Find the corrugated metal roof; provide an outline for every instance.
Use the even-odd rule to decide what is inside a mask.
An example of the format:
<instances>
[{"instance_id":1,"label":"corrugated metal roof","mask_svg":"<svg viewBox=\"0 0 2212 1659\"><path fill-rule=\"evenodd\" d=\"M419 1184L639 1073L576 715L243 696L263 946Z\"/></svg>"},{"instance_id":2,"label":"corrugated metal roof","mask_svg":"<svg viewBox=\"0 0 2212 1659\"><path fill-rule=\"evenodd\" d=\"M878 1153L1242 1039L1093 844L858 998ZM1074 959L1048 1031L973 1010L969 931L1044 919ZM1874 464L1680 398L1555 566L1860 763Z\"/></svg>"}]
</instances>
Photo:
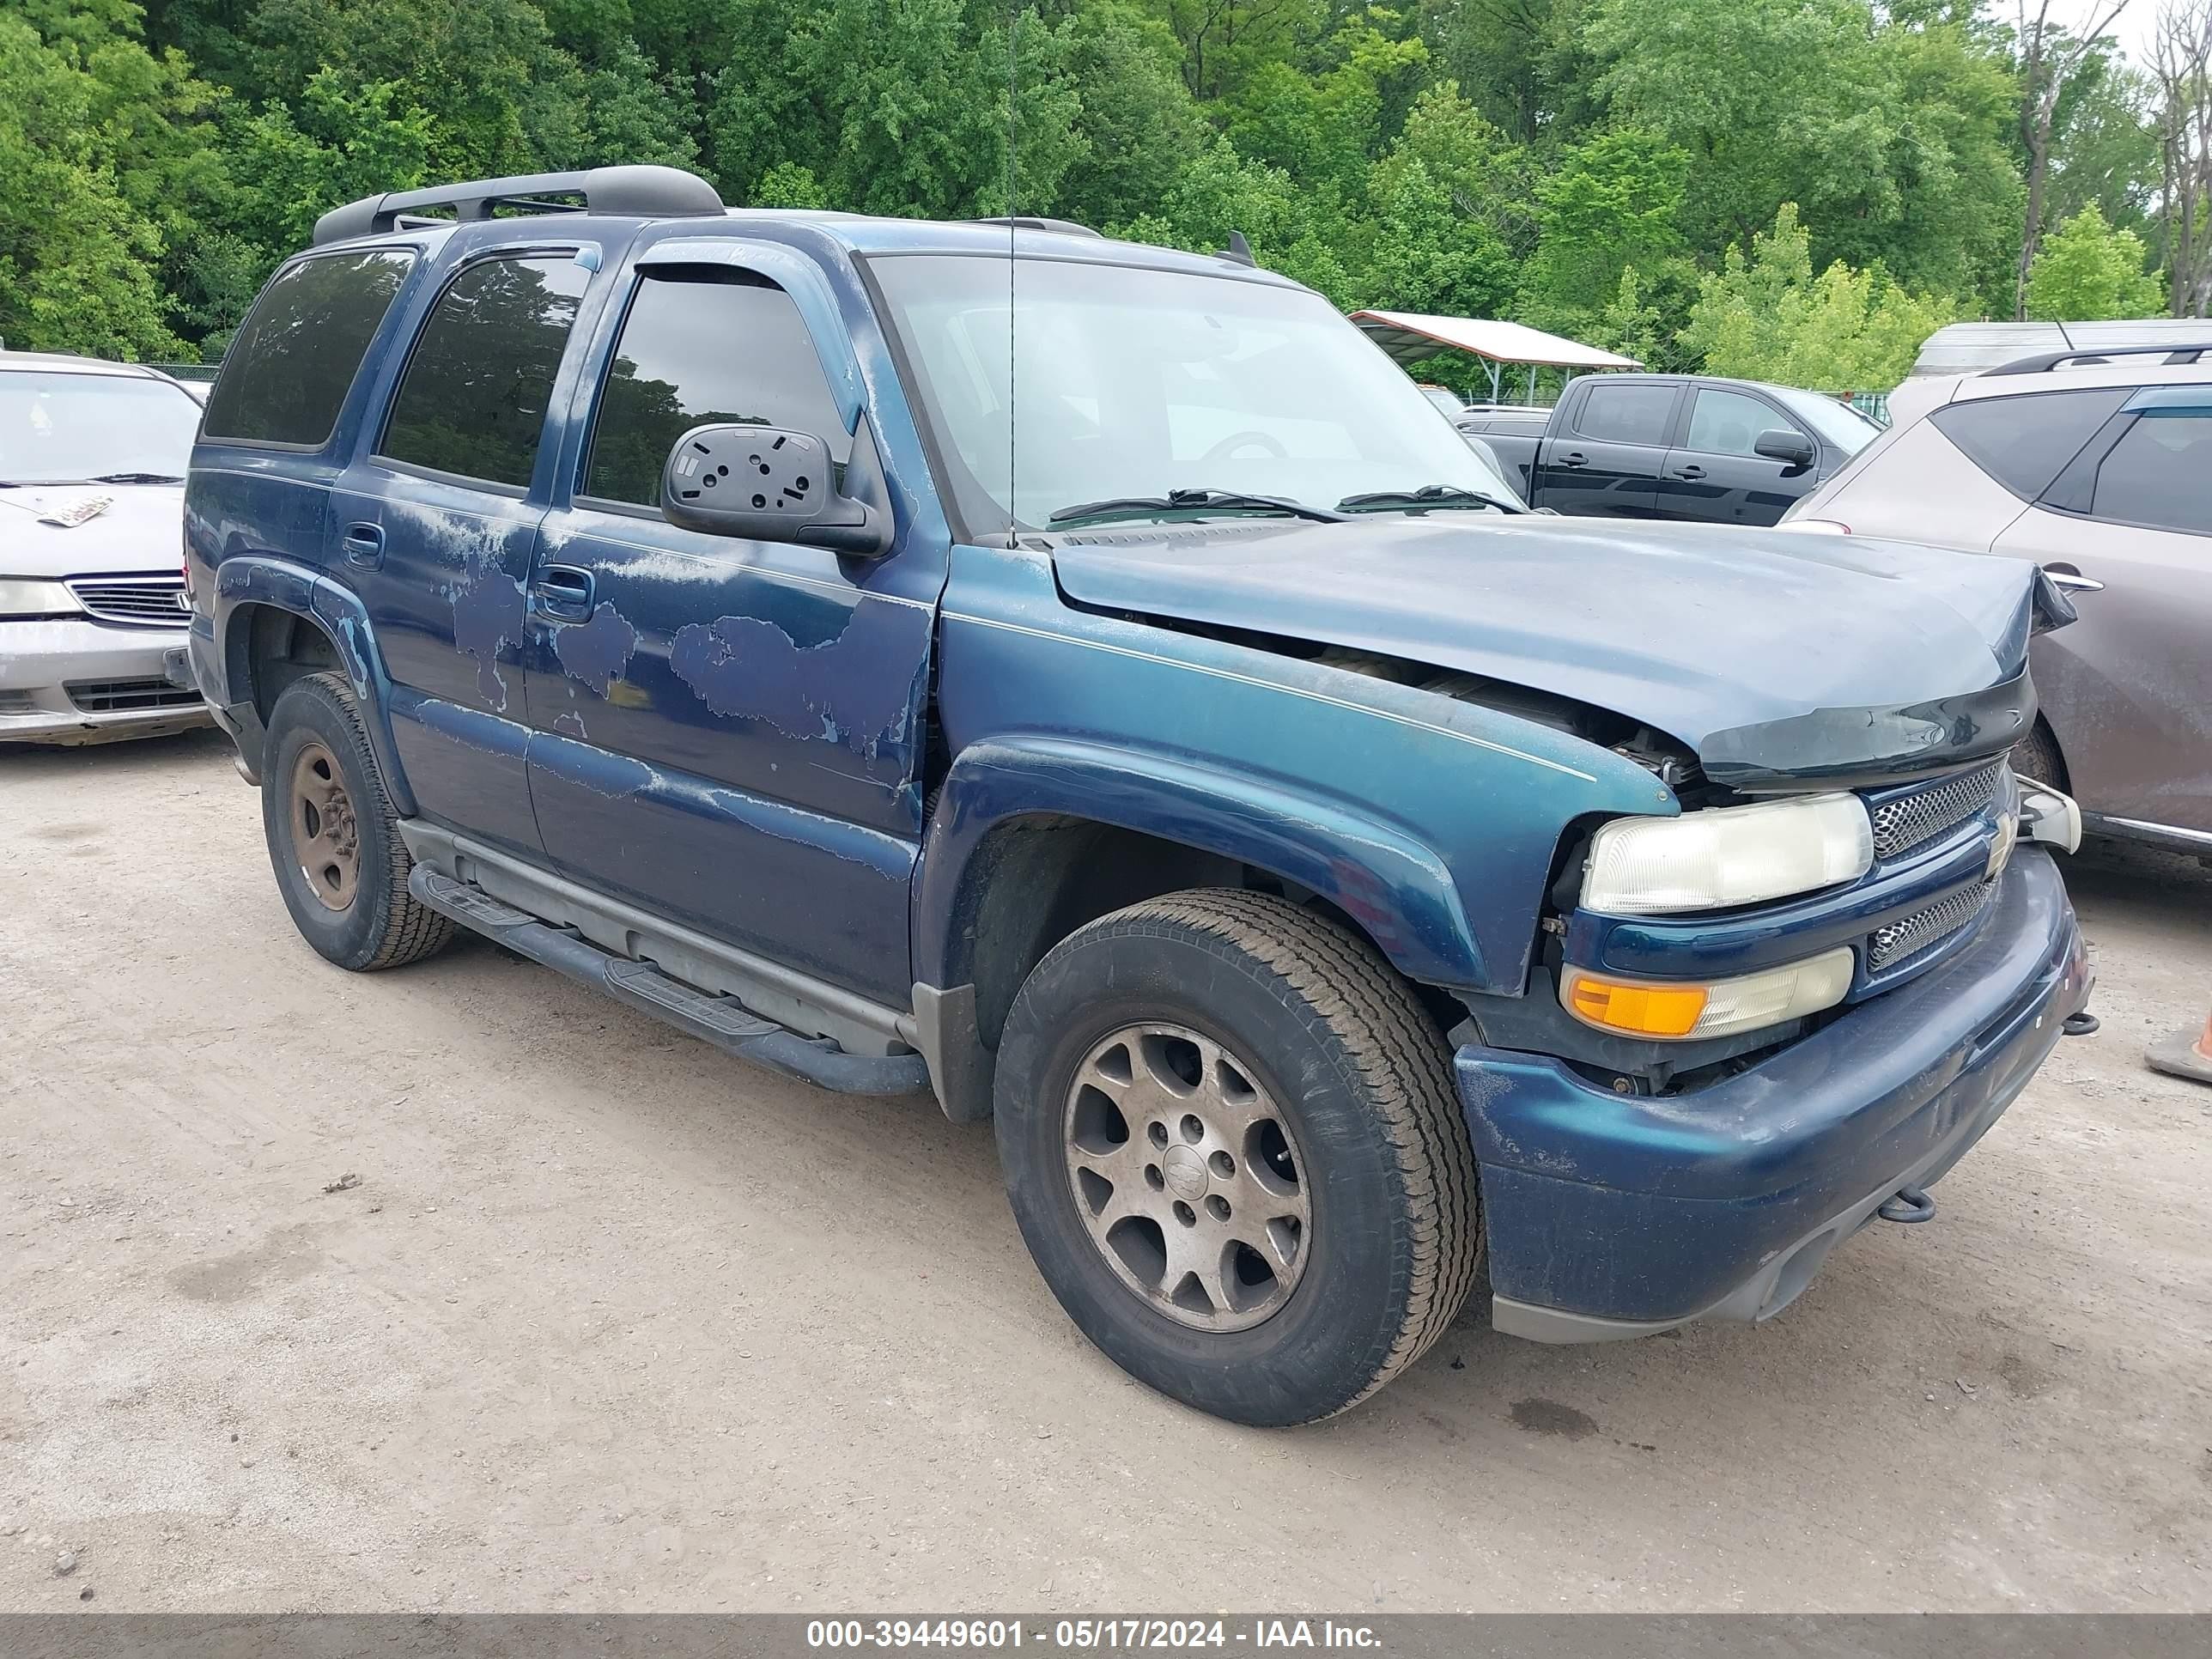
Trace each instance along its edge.
<instances>
[{"instance_id":1,"label":"corrugated metal roof","mask_svg":"<svg viewBox=\"0 0 2212 1659\"><path fill-rule=\"evenodd\" d=\"M1634 369L1643 367L1638 360L1598 349L1572 340L1509 321L1456 318L1364 309L1350 317L1401 367L1407 368L1452 349L1500 362L1590 369Z\"/></svg>"}]
</instances>

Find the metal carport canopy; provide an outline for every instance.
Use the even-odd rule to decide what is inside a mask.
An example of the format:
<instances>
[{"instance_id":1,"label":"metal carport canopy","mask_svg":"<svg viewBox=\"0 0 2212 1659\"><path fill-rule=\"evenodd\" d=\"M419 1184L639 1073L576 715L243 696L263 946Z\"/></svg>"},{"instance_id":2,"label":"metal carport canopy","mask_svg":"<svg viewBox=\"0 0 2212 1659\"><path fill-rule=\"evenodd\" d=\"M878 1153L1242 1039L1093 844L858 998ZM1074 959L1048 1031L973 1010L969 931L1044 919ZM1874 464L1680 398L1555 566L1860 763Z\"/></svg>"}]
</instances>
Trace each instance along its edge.
<instances>
[{"instance_id":1,"label":"metal carport canopy","mask_svg":"<svg viewBox=\"0 0 2212 1659\"><path fill-rule=\"evenodd\" d=\"M1351 313L1351 319L1379 344L1401 368L1408 368L1445 350L1456 349L1498 362L1583 369L1635 369L1643 367L1638 360L1611 353L1516 323L1376 310Z\"/></svg>"}]
</instances>

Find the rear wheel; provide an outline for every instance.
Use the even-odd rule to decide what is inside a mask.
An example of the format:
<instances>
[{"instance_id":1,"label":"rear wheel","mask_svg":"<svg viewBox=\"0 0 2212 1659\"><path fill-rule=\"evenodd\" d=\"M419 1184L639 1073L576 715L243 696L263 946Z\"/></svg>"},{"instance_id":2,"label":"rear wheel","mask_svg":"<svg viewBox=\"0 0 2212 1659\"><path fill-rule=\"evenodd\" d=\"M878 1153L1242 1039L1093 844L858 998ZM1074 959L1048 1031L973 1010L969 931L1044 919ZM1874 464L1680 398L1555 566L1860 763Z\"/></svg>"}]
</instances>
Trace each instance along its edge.
<instances>
[{"instance_id":1,"label":"rear wheel","mask_svg":"<svg viewBox=\"0 0 2212 1659\"><path fill-rule=\"evenodd\" d=\"M407 886L412 866L351 691L339 676L323 672L296 679L278 697L269 722L262 790L264 832L277 884L297 928L319 953L348 969L364 970L402 965L434 953L451 939L453 923L415 901Z\"/></svg>"},{"instance_id":2,"label":"rear wheel","mask_svg":"<svg viewBox=\"0 0 2212 1659\"><path fill-rule=\"evenodd\" d=\"M1446 1048L1410 989L1362 939L1282 900L1239 890L1198 890L1138 904L1082 928L1045 957L1017 997L1000 1048L995 1126L1010 1194L1023 1233L1050 1288L1085 1334L1139 1380L1199 1408L1243 1423L1280 1425L1324 1417L1356 1403L1413 1363L1448 1326L1473 1288L1481 1250L1473 1147L1452 1089Z\"/></svg>"}]
</instances>

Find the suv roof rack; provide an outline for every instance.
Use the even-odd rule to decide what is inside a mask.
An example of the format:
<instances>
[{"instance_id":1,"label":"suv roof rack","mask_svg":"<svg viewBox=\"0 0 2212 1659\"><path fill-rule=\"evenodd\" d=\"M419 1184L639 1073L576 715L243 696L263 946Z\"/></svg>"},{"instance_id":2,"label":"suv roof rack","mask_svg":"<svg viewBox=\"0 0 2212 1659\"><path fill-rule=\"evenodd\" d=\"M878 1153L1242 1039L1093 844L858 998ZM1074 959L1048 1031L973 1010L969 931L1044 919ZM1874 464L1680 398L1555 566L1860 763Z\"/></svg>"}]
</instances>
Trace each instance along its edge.
<instances>
[{"instance_id":1,"label":"suv roof rack","mask_svg":"<svg viewBox=\"0 0 2212 1659\"><path fill-rule=\"evenodd\" d=\"M420 210L451 208L459 222L490 219L501 207L532 214L582 211L644 217L720 216L726 208L714 185L687 170L664 165L628 165L454 183L363 198L325 213L317 221L311 242L315 246L443 221L424 219ZM553 198L581 196L583 205Z\"/></svg>"},{"instance_id":2,"label":"suv roof rack","mask_svg":"<svg viewBox=\"0 0 2212 1659\"><path fill-rule=\"evenodd\" d=\"M1982 372L1984 377L2024 374L2045 372L2064 362L2124 356L2158 355L2166 356L2169 366L2193 364L2199 361L2199 353L2212 351L2212 339L2201 343L2161 343L2085 348L2035 354Z\"/></svg>"},{"instance_id":3,"label":"suv roof rack","mask_svg":"<svg viewBox=\"0 0 2212 1659\"><path fill-rule=\"evenodd\" d=\"M1102 233L1092 228L1072 221L1034 216L1000 216L979 218L972 222L978 224L1006 226L1012 228L1041 230L1103 240Z\"/></svg>"}]
</instances>

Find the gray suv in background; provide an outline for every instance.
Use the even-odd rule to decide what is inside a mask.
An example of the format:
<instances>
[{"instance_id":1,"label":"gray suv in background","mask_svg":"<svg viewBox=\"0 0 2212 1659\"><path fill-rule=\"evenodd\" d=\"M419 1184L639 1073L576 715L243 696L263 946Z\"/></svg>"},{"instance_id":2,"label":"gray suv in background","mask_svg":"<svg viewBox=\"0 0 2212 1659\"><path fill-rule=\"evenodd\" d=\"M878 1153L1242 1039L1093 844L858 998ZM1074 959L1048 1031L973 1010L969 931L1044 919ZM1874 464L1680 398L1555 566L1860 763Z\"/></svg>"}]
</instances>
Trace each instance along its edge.
<instances>
[{"instance_id":1,"label":"gray suv in background","mask_svg":"<svg viewBox=\"0 0 2212 1659\"><path fill-rule=\"evenodd\" d=\"M1905 540L2033 559L2075 596L2079 623L2035 640L2031 660L2042 714L2015 757L2015 768L2073 793L2091 830L2212 854L2212 325L2199 343L2039 354L1982 374L1911 382L1911 398L1889 432L1790 511L1785 527Z\"/></svg>"}]
</instances>

